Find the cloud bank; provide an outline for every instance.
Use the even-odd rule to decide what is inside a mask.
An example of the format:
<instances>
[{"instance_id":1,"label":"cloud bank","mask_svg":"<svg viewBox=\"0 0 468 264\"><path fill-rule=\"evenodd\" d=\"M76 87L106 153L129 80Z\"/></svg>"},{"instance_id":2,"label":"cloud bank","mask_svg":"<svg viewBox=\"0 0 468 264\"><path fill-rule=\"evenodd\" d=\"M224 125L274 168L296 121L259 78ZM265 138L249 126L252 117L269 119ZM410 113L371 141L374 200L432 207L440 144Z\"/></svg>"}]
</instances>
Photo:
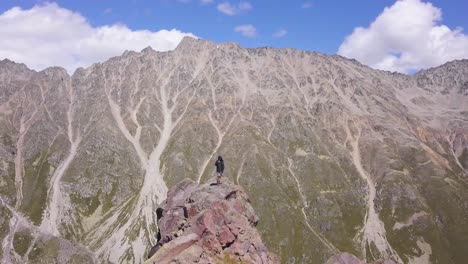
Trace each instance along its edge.
<instances>
[{"instance_id":1,"label":"cloud bank","mask_svg":"<svg viewBox=\"0 0 468 264\"><path fill-rule=\"evenodd\" d=\"M288 31L285 29L281 29L276 32L272 34L274 35L271 35L276 38L281 38L287 35Z\"/></svg>"},{"instance_id":2,"label":"cloud bank","mask_svg":"<svg viewBox=\"0 0 468 264\"><path fill-rule=\"evenodd\" d=\"M225 2L219 3L217 6L218 11L226 15L233 16L246 13L252 9L252 5L248 2L244 1L242 1L237 4L231 4L230 2L226 1Z\"/></svg>"},{"instance_id":3,"label":"cloud bank","mask_svg":"<svg viewBox=\"0 0 468 264\"><path fill-rule=\"evenodd\" d=\"M61 7L54 3L47 3L24 10L18 7L12 8L0 15L0 59L7 58L14 61L24 63L29 67L36 70L41 70L50 66L60 66L65 68L71 73L78 67L85 67L97 62L103 61L113 56L121 55L125 50L134 50L139 51L148 46L159 51L167 51L175 48L185 35L195 37L192 33L185 33L175 29L169 30L162 30L155 32L147 30L132 30L124 25L118 24L94 27L80 14Z\"/></svg>"},{"instance_id":4,"label":"cloud bank","mask_svg":"<svg viewBox=\"0 0 468 264\"><path fill-rule=\"evenodd\" d=\"M257 34L256 28L252 25L250 24L247 24L243 25L235 26L234 31L240 33L244 36L249 37L255 37Z\"/></svg>"},{"instance_id":5,"label":"cloud bank","mask_svg":"<svg viewBox=\"0 0 468 264\"><path fill-rule=\"evenodd\" d=\"M405 73L410 73L423 69L440 65L448 61L457 59L468 58L468 37L461 28L450 29L448 26L441 24L442 18L442 10L429 3L418 0L401 0L386 9L366 28L361 27L355 28L353 33L346 38L339 48L338 53L343 56L356 59L374 68Z\"/></svg>"}]
</instances>

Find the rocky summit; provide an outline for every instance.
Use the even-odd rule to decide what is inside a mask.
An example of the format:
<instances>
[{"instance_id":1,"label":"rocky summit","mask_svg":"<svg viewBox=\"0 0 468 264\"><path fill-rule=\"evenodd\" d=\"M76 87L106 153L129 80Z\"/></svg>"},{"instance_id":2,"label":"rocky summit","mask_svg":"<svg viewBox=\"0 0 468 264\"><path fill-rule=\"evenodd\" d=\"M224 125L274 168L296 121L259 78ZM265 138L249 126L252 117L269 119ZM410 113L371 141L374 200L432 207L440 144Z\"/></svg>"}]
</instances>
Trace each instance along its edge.
<instances>
[{"instance_id":1,"label":"rocky summit","mask_svg":"<svg viewBox=\"0 0 468 264\"><path fill-rule=\"evenodd\" d=\"M187 178L203 185L214 176L214 158L221 154L225 161L225 176L245 190L260 221L257 228L266 247L280 258L281 263L323 263L339 252L348 252L369 263L379 260L391 260L397 263L465 263L468 256L468 60L455 61L410 75L375 70L343 57L291 49L261 48L244 48L234 43L221 43L185 38L174 51L160 52L147 48L139 52L128 51L107 61L76 70L71 77L63 68L53 67L37 72L9 60L0 61L0 259L7 263L75 262L122 263L142 263L157 240L157 210L168 197L168 190Z\"/></svg>"},{"instance_id":2,"label":"rocky summit","mask_svg":"<svg viewBox=\"0 0 468 264\"><path fill-rule=\"evenodd\" d=\"M158 241L150 252L150 258L145 264L182 263L259 263L269 264L279 263L278 259L270 254L261 239L255 227L259 220L246 193L239 187L227 180L218 185L215 180L200 185L192 180L188 179L178 184L169 192L166 200L158 211L158 224L159 228Z\"/></svg>"}]
</instances>

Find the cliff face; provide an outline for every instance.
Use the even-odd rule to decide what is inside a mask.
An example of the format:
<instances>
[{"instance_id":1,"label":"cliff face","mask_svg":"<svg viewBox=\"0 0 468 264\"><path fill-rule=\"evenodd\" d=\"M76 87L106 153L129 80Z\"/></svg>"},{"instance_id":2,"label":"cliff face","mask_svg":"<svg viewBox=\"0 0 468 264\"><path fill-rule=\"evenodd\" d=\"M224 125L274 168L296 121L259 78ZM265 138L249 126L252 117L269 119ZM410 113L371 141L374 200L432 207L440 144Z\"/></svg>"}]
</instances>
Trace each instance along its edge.
<instances>
[{"instance_id":1,"label":"cliff face","mask_svg":"<svg viewBox=\"0 0 468 264\"><path fill-rule=\"evenodd\" d=\"M160 264L169 263L260 263L271 264L280 262L272 255L268 251L256 229L259 219L255 213L247 195L240 186L235 185L226 179L219 185L212 183L200 184L188 179L178 184L170 191L166 200L157 211L159 231L158 242L152 249L150 253L150 259L144 263L156 263Z\"/></svg>"},{"instance_id":2,"label":"cliff face","mask_svg":"<svg viewBox=\"0 0 468 264\"><path fill-rule=\"evenodd\" d=\"M348 252L369 263L378 259L393 259L398 263L465 263L468 255L468 60L452 62L411 76L374 70L342 57L289 49L260 48L247 49L231 43L215 43L187 38L174 51L156 52L149 48L139 52L130 52L68 75L64 69L52 68L37 72L7 60L0 61L0 255L3 262L19 263L34 262L39 254L24 249L35 248L40 240L48 236L65 239L91 252L99 260L115 263L142 263L156 241L157 219L155 211L167 197L167 190L187 177L202 184L214 175L213 157L221 153L226 159L226 176L245 189L261 221L257 228L269 250L279 255L283 263L323 263L338 252ZM62 250L47 246L47 259ZM24 237L23 229L40 231Z\"/></svg>"}]
</instances>

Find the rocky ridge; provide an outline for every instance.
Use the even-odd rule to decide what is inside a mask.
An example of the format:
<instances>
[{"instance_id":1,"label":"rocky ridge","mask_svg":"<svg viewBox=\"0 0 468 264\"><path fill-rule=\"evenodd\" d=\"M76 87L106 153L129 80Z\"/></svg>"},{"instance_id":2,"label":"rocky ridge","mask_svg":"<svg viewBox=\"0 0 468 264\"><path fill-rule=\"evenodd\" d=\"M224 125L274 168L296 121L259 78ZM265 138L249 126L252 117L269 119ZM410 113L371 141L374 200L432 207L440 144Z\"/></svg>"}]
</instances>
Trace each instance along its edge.
<instances>
[{"instance_id":1,"label":"rocky ridge","mask_svg":"<svg viewBox=\"0 0 468 264\"><path fill-rule=\"evenodd\" d=\"M84 254L92 253L99 261L114 263L143 262L152 244L156 243L157 218L156 210L166 198L167 190L187 177L202 184L213 176L212 159L220 153L227 159L226 176L248 192L253 207L262 220L257 226L265 244L286 263L322 263L339 251L349 252L369 262L379 259L392 259L398 263L461 263L468 258L468 108L468 60L455 61L411 76L375 70L343 57L290 49L261 48L247 49L232 43L218 43L185 38L174 51L158 52L148 48L140 52L126 52L122 55L77 71L70 77L64 69L54 67L38 72L8 60L0 61L0 238L2 246L0 257L4 262L23 263L57 256L57 247L48 244L41 254L26 250L40 246L38 242L53 238L69 241L68 248Z\"/></svg>"},{"instance_id":2,"label":"rocky ridge","mask_svg":"<svg viewBox=\"0 0 468 264\"><path fill-rule=\"evenodd\" d=\"M214 180L200 185L191 180L187 179L178 184L169 192L166 200L158 210L158 222L159 230L157 243L150 252L150 258L145 264L184 263L262 263L268 264L279 263L278 259L269 253L262 241L260 235L255 228L259 220L246 193L238 186L226 179L218 186Z\"/></svg>"}]
</instances>

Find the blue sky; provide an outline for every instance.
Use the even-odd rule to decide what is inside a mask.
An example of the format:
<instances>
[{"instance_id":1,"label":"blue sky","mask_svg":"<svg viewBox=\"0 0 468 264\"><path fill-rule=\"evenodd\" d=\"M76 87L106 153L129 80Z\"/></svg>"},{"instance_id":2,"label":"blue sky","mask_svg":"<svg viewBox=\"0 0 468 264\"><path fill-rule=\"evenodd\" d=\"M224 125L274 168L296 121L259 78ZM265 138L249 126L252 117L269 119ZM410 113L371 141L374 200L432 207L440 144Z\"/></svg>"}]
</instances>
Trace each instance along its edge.
<instances>
[{"instance_id":1,"label":"blue sky","mask_svg":"<svg viewBox=\"0 0 468 264\"><path fill-rule=\"evenodd\" d=\"M338 52L343 55L356 58L371 66L387 69L387 63L381 55L380 60L373 58L362 58L357 55L358 51L339 52L340 47L357 26L367 28L388 7L395 5L395 1L385 0L355 0L351 1L343 0L279 1L238 1L212 0L205 4L200 0L151 0L111 1L107 0L93 1L59 0L53 2L60 8L81 14L93 28L108 25L124 24L131 30L148 30L155 32L165 29L170 30L175 28L182 32L191 33L199 37L217 42L235 41L246 47L270 46L277 47L290 47L305 50L317 51L329 54L334 54ZM432 1L404 0L410 2L431 3L434 9L441 9L442 19L435 22L436 25L444 25L456 34L457 28L468 28L468 20L465 15L468 8L468 1L456 1L436 0ZM44 5L45 1L23 0L0 1L0 14L16 6L20 7L24 10L28 10L38 5ZM406 62L405 67L392 65L389 70L408 71L416 69L405 69L411 67L417 69L435 65L410 65ZM227 14L220 11L222 3L228 3L233 7L237 8L237 14ZM241 31L236 32L235 27L249 25L250 33L244 31L245 35ZM392 54L405 54L405 49L401 51L394 47L387 47ZM462 37L461 47L466 47L465 41ZM420 16L416 10L414 16ZM283 34L276 36L281 30ZM391 19L398 20L394 15ZM450 60L454 56L447 56ZM462 31L463 37L467 35ZM242 2L244 7L239 7ZM350 45L355 49L355 45Z\"/></svg>"}]
</instances>

